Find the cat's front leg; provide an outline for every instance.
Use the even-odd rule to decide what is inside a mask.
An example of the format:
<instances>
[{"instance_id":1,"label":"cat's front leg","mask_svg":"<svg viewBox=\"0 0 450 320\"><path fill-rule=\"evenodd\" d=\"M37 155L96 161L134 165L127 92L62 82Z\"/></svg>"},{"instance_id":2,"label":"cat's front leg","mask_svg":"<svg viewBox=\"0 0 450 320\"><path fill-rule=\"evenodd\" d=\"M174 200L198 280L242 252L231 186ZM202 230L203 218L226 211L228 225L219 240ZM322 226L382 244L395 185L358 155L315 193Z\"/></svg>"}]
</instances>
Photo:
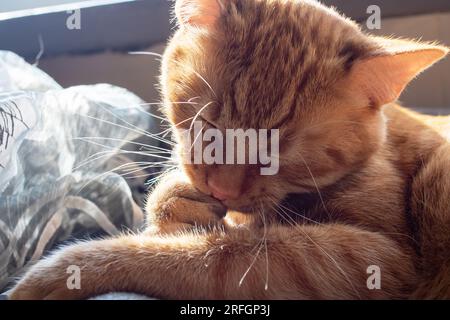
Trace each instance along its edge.
<instances>
[{"instance_id":1,"label":"cat's front leg","mask_svg":"<svg viewBox=\"0 0 450 320\"><path fill-rule=\"evenodd\" d=\"M91 241L70 246L34 266L12 290L10 299L82 299L109 292L124 291L139 293L158 298L184 299L335 299L402 298L406 297L416 282L415 273L410 259L395 242L382 235L343 225L324 225L320 226L269 226L266 231L235 229L225 233L217 230L209 233L186 233L175 236L157 236L131 235L113 239ZM66 272L70 266L78 266L80 270L80 289L71 289L66 285L70 275ZM372 289L368 284L368 270L374 266L381 272L382 281L380 288Z\"/></svg>"},{"instance_id":2,"label":"cat's front leg","mask_svg":"<svg viewBox=\"0 0 450 320\"><path fill-rule=\"evenodd\" d=\"M80 243L56 251L50 256L39 261L29 269L21 280L9 291L8 298L14 300L73 299L80 299L88 297L96 290L92 286L101 279L101 276L108 276L102 272L105 266L98 265L98 272L85 272L86 266L86 259L93 259L91 263L100 262L100 257L91 257L89 253L89 243Z\"/></svg>"},{"instance_id":3,"label":"cat's front leg","mask_svg":"<svg viewBox=\"0 0 450 320\"><path fill-rule=\"evenodd\" d=\"M187 230L196 227L211 227L219 225L227 210L220 202L212 197L201 192L195 188L181 171L175 170L162 175L161 179L155 188L148 197L146 207L148 227L146 232L149 234L168 234L175 233L181 230Z\"/></svg>"}]
</instances>

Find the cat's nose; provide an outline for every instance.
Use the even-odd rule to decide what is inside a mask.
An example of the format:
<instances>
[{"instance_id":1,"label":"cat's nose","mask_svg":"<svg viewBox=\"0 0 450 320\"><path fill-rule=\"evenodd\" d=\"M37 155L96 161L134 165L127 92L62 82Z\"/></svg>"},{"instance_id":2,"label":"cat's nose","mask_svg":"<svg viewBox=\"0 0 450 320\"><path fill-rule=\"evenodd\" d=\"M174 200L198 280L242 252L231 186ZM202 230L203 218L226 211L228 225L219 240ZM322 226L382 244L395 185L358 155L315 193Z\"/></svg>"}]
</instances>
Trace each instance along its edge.
<instances>
[{"instance_id":1,"label":"cat's nose","mask_svg":"<svg viewBox=\"0 0 450 320\"><path fill-rule=\"evenodd\" d=\"M234 200L238 198L240 194L239 190L238 189L240 188L228 188L216 180L218 179L212 178L208 178L207 183L213 197L221 201L230 200Z\"/></svg>"}]
</instances>

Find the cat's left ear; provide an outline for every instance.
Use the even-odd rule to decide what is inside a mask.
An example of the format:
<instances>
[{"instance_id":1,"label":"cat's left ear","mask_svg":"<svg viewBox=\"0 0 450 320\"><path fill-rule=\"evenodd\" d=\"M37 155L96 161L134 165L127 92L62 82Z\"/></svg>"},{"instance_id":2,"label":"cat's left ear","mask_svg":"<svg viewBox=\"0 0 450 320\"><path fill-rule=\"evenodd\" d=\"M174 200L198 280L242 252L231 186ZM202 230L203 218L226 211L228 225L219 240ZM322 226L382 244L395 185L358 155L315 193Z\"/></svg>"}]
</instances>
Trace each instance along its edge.
<instances>
[{"instance_id":1,"label":"cat's left ear","mask_svg":"<svg viewBox=\"0 0 450 320\"><path fill-rule=\"evenodd\" d=\"M188 26L207 27L213 25L219 17L224 8L222 1L224 0L176 0L175 7L175 12L177 19L182 26Z\"/></svg>"},{"instance_id":2,"label":"cat's left ear","mask_svg":"<svg viewBox=\"0 0 450 320\"><path fill-rule=\"evenodd\" d=\"M363 93L369 100L371 105L380 106L393 102L398 99L407 84L423 71L445 56L450 50L443 46L419 43L411 41L381 38L377 38L377 40L383 48L381 52L371 57L356 62L352 67L350 73L350 88Z\"/></svg>"}]
</instances>

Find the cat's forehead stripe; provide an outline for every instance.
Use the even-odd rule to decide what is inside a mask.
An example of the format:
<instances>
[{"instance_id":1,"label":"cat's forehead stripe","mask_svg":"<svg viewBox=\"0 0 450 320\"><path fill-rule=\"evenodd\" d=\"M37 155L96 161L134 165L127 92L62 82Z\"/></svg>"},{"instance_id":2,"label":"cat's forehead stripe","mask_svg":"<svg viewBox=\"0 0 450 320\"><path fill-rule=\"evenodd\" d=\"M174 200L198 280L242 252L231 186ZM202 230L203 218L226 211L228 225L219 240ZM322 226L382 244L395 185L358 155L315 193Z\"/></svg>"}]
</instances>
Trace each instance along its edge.
<instances>
[{"instance_id":1,"label":"cat's forehead stripe","mask_svg":"<svg viewBox=\"0 0 450 320\"><path fill-rule=\"evenodd\" d=\"M281 125L295 114L296 108L310 102L318 88L325 88L336 77L347 71L354 61L373 49L368 41L360 41L366 38L355 25L340 17L307 2L291 3L275 1L244 1L230 0L235 9L228 12L221 21L222 35L218 44L219 63L226 65L225 73L222 77L223 107L220 116L236 121L240 120L247 125L271 127Z\"/></svg>"}]
</instances>

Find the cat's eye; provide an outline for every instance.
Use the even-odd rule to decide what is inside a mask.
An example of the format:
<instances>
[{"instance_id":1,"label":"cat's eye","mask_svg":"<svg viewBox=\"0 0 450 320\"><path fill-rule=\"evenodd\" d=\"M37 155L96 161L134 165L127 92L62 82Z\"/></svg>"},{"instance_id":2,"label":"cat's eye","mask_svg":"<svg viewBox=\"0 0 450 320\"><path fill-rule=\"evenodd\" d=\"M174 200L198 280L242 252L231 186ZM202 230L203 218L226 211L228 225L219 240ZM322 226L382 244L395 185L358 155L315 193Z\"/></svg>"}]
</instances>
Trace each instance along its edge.
<instances>
[{"instance_id":1,"label":"cat's eye","mask_svg":"<svg viewBox=\"0 0 450 320\"><path fill-rule=\"evenodd\" d=\"M284 134L284 136L283 140L289 140L287 141L294 140L296 137L296 131L292 129L287 130Z\"/></svg>"}]
</instances>

